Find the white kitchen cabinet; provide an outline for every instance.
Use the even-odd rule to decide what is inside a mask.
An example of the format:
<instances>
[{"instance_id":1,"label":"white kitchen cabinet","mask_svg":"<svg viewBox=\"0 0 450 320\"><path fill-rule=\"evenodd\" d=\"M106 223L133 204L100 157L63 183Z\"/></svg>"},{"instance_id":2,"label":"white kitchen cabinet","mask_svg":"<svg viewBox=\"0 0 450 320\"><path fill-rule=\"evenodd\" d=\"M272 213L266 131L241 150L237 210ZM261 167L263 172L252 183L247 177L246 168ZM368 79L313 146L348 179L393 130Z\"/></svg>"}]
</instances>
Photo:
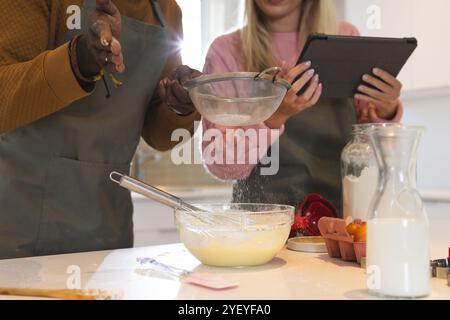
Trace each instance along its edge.
<instances>
[{"instance_id":1,"label":"white kitchen cabinet","mask_svg":"<svg viewBox=\"0 0 450 320\"><path fill-rule=\"evenodd\" d=\"M406 90L442 87L450 87L450 43L447 39L450 31L450 20L448 16L450 9L450 0L431 0L427 1L417 0L336 0L343 18L358 27L362 35L371 36L402 37L417 37L419 46L401 73L400 78L404 84ZM368 22L376 13L379 8L380 28L374 28Z\"/></svg>"},{"instance_id":2,"label":"white kitchen cabinet","mask_svg":"<svg viewBox=\"0 0 450 320\"><path fill-rule=\"evenodd\" d=\"M175 243L179 242L179 238L175 227L173 210L170 208L147 199L138 197L133 200L134 210L133 218L134 222L134 246L137 247L152 245Z\"/></svg>"},{"instance_id":3,"label":"white kitchen cabinet","mask_svg":"<svg viewBox=\"0 0 450 320\"><path fill-rule=\"evenodd\" d=\"M450 128L448 120L450 119L450 88L436 88L411 91L404 94L402 100L405 106L405 113L402 121L407 124L425 126L426 129L424 133L418 154L418 185L419 189L434 197L438 196L444 200L450 201L450 173L448 167L450 160L450 148L448 148L448 138L450 135Z\"/></svg>"},{"instance_id":4,"label":"white kitchen cabinet","mask_svg":"<svg viewBox=\"0 0 450 320\"><path fill-rule=\"evenodd\" d=\"M176 0L182 10L183 14L184 39L182 47L182 55L184 63L200 70L203 68L204 58L211 42L218 36L237 28L243 24L244 0Z\"/></svg>"},{"instance_id":5,"label":"white kitchen cabinet","mask_svg":"<svg viewBox=\"0 0 450 320\"><path fill-rule=\"evenodd\" d=\"M201 0L202 12L202 42L204 51L208 49L210 43L219 35L237 28L243 24L244 4L244 0Z\"/></svg>"}]
</instances>

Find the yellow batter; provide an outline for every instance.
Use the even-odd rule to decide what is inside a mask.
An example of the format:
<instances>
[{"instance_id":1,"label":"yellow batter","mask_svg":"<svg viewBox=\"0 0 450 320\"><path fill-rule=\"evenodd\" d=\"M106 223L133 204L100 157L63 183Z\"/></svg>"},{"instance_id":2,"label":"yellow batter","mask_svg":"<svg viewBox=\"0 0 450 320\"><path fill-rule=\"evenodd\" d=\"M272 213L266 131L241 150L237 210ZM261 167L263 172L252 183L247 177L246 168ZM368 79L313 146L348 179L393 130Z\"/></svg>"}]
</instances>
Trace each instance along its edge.
<instances>
[{"instance_id":1,"label":"yellow batter","mask_svg":"<svg viewBox=\"0 0 450 320\"><path fill-rule=\"evenodd\" d=\"M202 230L181 226L179 232L181 240L189 251L204 264L214 266L226 267L249 266L261 265L266 263L273 259L278 252L282 249L285 244L290 232L290 224L283 226L278 226L271 229L267 229L237 230L233 231L227 230Z\"/></svg>"}]
</instances>

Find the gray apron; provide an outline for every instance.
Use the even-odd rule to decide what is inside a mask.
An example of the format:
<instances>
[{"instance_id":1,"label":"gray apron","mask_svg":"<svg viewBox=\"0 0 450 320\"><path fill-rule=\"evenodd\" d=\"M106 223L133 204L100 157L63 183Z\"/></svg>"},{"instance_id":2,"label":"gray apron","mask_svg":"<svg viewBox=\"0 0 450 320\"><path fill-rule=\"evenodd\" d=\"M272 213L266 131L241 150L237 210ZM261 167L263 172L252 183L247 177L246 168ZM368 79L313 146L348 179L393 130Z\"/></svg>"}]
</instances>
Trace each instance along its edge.
<instances>
[{"instance_id":1,"label":"gray apron","mask_svg":"<svg viewBox=\"0 0 450 320\"><path fill-rule=\"evenodd\" d=\"M106 93L101 81L91 96L82 99L60 111L0 137L0 258L10 258L131 247L133 243L132 203L130 193L109 181L109 175L112 170L128 173L132 159L139 142L145 118L150 102L166 61L168 49L166 30L159 26L152 26L123 16L121 41L126 67L125 73L118 76L125 84L117 90L108 80L112 95L110 99L105 99ZM86 0L82 10L83 23L87 21L88 14L95 8L95 0ZM69 32L60 43L68 42L77 32Z\"/></svg>"},{"instance_id":2,"label":"gray apron","mask_svg":"<svg viewBox=\"0 0 450 320\"><path fill-rule=\"evenodd\" d=\"M356 122L355 110L351 99L321 99L317 105L291 118L285 125L285 132L280 138L280 162L279 172L272 176L264 176L260 173L261 165L256 166L248 179L235 182L233 196L233 202L279 203L297 206L309 193L318 193L329 199L341 212L341 188L340 155L343 148L350 138L352 127Z\"/></svg>"}]
</instances>

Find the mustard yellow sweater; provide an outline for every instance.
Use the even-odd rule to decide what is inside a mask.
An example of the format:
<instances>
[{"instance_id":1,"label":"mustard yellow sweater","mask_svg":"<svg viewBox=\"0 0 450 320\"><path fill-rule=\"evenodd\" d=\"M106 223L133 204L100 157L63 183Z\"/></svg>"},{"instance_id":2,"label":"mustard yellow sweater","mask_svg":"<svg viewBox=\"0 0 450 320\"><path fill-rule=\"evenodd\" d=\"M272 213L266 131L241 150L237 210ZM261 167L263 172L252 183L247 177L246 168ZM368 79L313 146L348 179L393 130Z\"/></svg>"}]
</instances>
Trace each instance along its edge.
<instances>
[{"instance_id":1,"label":"mustard yellow sweater","mask_svg":"<svg viewBox=\"0 0 450 320\"><path fill-rule=\"evenodd\" d=\"M67 7L71 5L82 5L83 0L0 0L0 135L31 123L58 111L89 94L80 87L71 69L68 53L68 43L56 48L56 44L66 33ZM189 116L179 116L159 101L156 94L153 98L146 117L142 137L153 147L162 151L170 149L175 143L170 141L171 133L177 128L186 128L193 132L193 120L201 118L197 112ZM153 14L148 0L113 0L123 16L128 16L150 24L159 24ZM163 0L159 2L169 28L171 39L182 38L181 12L175 0ZM181 63L180 53L176 52L169 57L162 76L167 76L171 70Z\"/></svg>"}]
</instances>

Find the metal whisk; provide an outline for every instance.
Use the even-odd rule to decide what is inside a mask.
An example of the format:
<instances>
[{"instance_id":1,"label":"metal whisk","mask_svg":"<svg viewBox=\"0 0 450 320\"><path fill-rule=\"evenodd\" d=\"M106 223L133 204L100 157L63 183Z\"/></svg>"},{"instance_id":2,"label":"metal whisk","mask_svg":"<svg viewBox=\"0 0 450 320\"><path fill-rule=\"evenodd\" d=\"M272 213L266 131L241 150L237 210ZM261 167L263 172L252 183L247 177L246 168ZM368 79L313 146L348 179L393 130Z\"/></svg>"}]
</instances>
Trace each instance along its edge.
<instances>
[{"instance_id":1,"label":"metal whisk","mask_svg":"<svg viewBox=\"0 0 450 320\"><path fill-rule=\"evenodd\" d=\"M220 222L225 222L229 224L235 224L237 221L231 217L221 217L219 221L213 217L217 216L213 214L208 214L208 212L200 208L196 207L173 195L162 190L135 179L123 174L116 172L112 172L110 175L110 179L122 187L134 192L138 193L148 198L173 208L180 208L203 224L210 225L216 225Z\"/></svg>"}]
</instances>

